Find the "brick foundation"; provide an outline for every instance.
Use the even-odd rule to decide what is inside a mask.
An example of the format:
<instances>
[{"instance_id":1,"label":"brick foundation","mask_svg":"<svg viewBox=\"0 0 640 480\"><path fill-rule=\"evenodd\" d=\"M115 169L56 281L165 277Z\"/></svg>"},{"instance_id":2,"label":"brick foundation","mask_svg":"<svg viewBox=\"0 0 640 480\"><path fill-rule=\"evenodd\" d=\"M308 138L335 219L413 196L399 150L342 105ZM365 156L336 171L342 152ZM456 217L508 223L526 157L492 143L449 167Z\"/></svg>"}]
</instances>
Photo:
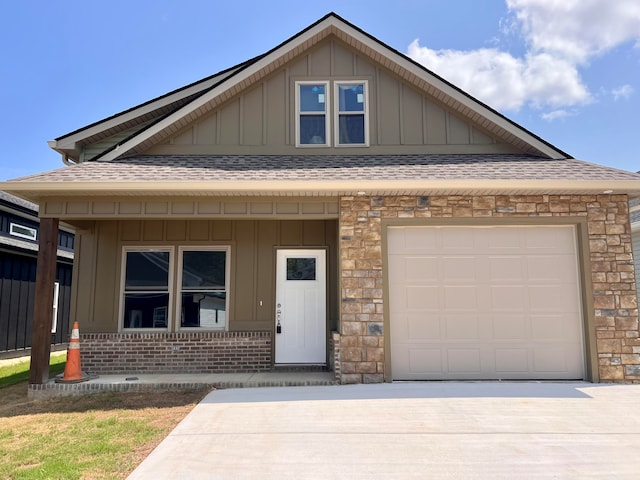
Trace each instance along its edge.
<instances>
[{"instance_id":1,"label":"brick foundation","mask_svg":"<svg viewBox=\"0 0 640 480\"><path fill-rule=\"evenodd\" d=\"M397 196L381 197L359 196L342 197L340 204L341 344L341 383L370 383L384 381L384 357L390 353L385 351L384 336L384 318L381 239L382 241L382 219L456 218L585 217L588 227L588 242L585 253L590 261L593 305L584 305L594 317L595 330L588 334L596 338L600 381L619 381L640 383L640 346L637 303L628 210L628 199L626 195L506 195L472 196Z\"/></svg>"},{"instance_id":2,"label":"brick foundation","mask_svg":"<svg viewBox=\"0 0 640 480\"><path fill-rule=\"evenodd\" d=\"M224 373L257 372L270 370L272 365L272 340L270 332L190 332L186 333L97 333L81 334L81 349L82 369L90 373L102 374L137 373Z\"/></svg>"}]
</instances>

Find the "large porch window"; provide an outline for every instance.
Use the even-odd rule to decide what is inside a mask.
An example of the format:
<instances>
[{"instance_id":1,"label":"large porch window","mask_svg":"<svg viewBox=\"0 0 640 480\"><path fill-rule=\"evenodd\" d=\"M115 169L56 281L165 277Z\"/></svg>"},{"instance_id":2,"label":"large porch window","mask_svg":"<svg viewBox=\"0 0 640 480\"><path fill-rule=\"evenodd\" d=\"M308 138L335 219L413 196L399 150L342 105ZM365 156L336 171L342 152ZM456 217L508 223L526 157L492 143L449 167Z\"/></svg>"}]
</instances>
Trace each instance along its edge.
<instances>
[{"instance_id":1,"label":"large porch window","mask_svg":"<svg viewBox=\"0 0 640 480\"><path fill-rule=\"evenodd\" d=\"M124 255L124 276L123 325L124 329L168 328L167 321L170 301L171 249L147 249L145 250L125 250Z\"/></svg>"},{"instance_id":2,"label":"large porch window","mask_svg":"<svg viewBox=\"0 0 640 480\"><path fill-rule=\"evenodd\" d=\"M226 329L227 319L227 248L203 248L197 249L184 247L180 249L180 324L180 328L196 328L222 330Z\"/></svg>"},{"instance_id":3,"label":"large porch window","mask_svg":"<svg viewBox=\"0 0 640 480\"><path fill-rule=\"evenodd\" d=\"M176 260L173 247L161 248L149 248L125 247L123 254L123 269L122 324L124 329L148 329L177 330L183 329L226 330L227 326L228 256L228 247L179 247Z\"/></svg>"}]
</instances>

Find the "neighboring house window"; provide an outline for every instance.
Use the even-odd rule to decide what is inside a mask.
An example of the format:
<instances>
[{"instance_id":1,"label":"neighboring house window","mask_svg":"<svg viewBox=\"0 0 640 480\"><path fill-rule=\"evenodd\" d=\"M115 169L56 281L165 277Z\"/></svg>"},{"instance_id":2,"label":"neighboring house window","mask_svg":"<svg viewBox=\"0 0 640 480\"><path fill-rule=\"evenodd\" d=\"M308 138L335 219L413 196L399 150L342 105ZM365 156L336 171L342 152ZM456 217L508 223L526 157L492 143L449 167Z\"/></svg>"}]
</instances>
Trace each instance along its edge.
<instances>
[{"instance_id":1,"label":"neighboring house window","mask_svg":"<svg viewBox=\"0 0 640 480\"><path fill-rule=\"evenodd\" d=\"M123 298L123 327L127 329L168 328L167 315L169 311L171 278L171 265L172 249L126 249L123 256L124 267Z\"/></svg>"},{"instance_id":2,"label":"neighboring house window","mask_svg":"<svg viewBox=\"0 0 640 480\"><path fill-rule=\"evenodd\" d=\"M333 124L334 139L333 146L368 146L369 142L368 107L367 81L333 81L333 94L335 99L332 104L329 97L330 89L330 82L297 81L296 86L296 146L308 147L319 146L328 146L332 144L330 132Z\"/></svg>"},{"instance_id":3,"label":"neighboring house window","mask_svg":"<svg viewBox=\"0 0 640 480\"><path fill-rule=\"evenodd\" d=\"M54 334L57 332L58 310L60 283L58 282L54 282L54 288L53 311L51 333Z\"/></svg>"},{"instance_id":4,"label":"neighboring house window","mask_svg":"<svg viewBox=\"0 0 640 480\"><path fill-rule=\"evenodd\" d=\"M180 280L180 328L218 329L225 330L227 322L228 247L199 248L189 247L181 247L180 252L179 276Z\"/></svg>"},{"instance_id":5,"label":"neighboring house window","mask_svg":"<svg viewBox=\"0 0 640 480\"><path fill-rule=\"evenodd\" d=\"M335 106L336 110L335 131L336 145L342 146L351 145L368 145L367 86L366 82L336 82L335 87Z\"/></svg>"},{"instance_id":6,"label":"neighboring house window","mask_svg":"<svg viewBox=\"0 0 640 480\"><path fill-rule=\"evenodd\" d=\"M10 235L31 240L35 241L37 238L37 229L28 227L14 223L10 223Z\"/></svg>"},{"instance_id":7,"label":"neighboring house window","mask_svg":"<svg viewBox=\"0 0 640 480\"><path fill-rule=\"evenodd\" d=\"M328 94L328 82L296 82L296 96L297 114L296 118L297 134L297 146L329 146L329 135Z\"/></svg>"}]
</instances>

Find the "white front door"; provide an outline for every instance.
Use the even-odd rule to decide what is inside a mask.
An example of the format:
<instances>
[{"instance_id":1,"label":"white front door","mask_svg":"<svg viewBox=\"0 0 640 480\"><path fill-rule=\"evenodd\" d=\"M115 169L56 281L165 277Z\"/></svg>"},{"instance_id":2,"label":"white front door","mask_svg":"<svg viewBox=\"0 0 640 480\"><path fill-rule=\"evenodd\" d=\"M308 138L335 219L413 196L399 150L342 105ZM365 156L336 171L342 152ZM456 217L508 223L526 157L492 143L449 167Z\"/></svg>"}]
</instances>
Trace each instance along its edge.
<instances>
[{"instance_id":1,"label":"white front door","mask_svg":"<svg viewBox=\"0 0 640 480\"><path fill-rule=\"evenodd\" d=\"M325 250L315 249L282 249L277 251L277 270L275 326L275 364L326 364L326 260Z\"/></svg>"}]
</instances>

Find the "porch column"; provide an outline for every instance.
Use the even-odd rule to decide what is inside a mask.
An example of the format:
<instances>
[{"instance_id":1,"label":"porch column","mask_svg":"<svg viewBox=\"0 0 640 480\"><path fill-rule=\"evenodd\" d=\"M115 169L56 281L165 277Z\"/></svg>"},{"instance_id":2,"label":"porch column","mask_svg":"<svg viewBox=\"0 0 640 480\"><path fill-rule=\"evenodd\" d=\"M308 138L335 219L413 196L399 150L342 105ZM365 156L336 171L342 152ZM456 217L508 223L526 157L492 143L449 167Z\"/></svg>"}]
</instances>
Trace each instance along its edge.
<instances>
[{"instance_id":1,"label":"porch column","mask_svg":"<svg viewBox=\"0 0 640 480\"><path fill-rule=\"evenodd\" d=\"M47 382L49 374L51 335L51 329L53 313L54 287L56 272L59 218L42 218L40 222L39 235L39 248L37 262L33 326L30 371L30 384L42 384Z\"/></svg>"}]
</instances>

